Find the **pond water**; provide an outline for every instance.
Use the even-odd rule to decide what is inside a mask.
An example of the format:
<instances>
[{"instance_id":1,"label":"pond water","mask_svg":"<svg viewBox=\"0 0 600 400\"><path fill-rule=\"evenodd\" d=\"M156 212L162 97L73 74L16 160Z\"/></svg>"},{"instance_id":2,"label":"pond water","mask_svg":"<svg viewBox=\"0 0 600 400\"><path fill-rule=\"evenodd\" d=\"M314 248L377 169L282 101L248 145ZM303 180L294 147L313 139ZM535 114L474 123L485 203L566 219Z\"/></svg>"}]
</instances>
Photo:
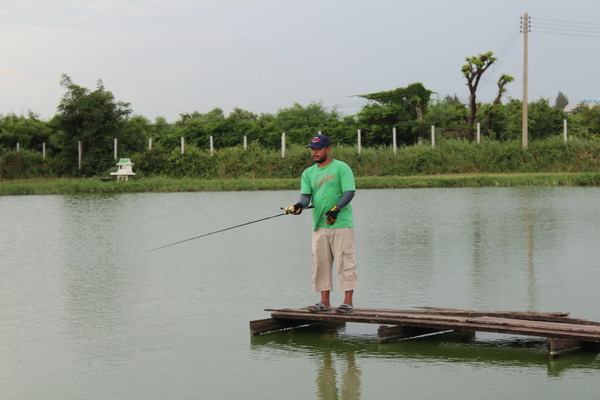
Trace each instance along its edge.
<instances>
[{"instance_id":1,"label":"pond water","mask_svg":"<svg viewBox=\"0 0 600 400\"><path fill-rule=\"evenodd\" d=\"M549 360L543 339L484 333L470 335L457 333L378 345L375 325L352 324L328 330L302 329L250 338L248 321L269 317L264 308L304 307L319 300L310 287L310 215L275 217L152 252L157 247L279 214L279 208L297 202L298 191L244 192L0 197L0 398L16 400L35 399L376 399L416 398L421 399L598 398L600 357L592 351ZM355 295L355 306L405 309L428 306L484 310L563 311L574 317L600 321L597 296L600 279L600 188L520 188L360 190L354 199L359 287ZM334 290L332 300L341 302L342 294Z\"/></svg>"}]
</instances>

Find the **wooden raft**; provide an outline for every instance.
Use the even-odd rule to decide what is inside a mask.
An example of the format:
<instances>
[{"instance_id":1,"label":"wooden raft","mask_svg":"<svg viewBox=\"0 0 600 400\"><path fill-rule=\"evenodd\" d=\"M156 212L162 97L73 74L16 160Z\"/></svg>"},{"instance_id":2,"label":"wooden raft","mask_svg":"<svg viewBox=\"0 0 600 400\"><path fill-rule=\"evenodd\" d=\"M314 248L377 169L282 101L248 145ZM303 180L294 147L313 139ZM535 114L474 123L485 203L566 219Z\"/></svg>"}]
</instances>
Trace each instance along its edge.
<instances>
[{"instance_id":1,"label":"wooden raft","mask_svg":"<svg viewBox=\"0 0 600 400\"><path fill-rule=\"evenodd\" d=\"M600 344L600 322L596 322L568 317L569 313L549 312L477 311L429 307L424 307L414 310L403 310L356 308L349 314L338 314L333 311L312 313L305 309L265 309L272 313L270 318L250 322L251 336L322 322L347 322L380 324L378 331L378 342L388 342L394 340L412 338L428 334L453 330L466 331L477 331L542 337L546 339L549 355L553 357L572 351Z\"/></svg>"}]
</instances>

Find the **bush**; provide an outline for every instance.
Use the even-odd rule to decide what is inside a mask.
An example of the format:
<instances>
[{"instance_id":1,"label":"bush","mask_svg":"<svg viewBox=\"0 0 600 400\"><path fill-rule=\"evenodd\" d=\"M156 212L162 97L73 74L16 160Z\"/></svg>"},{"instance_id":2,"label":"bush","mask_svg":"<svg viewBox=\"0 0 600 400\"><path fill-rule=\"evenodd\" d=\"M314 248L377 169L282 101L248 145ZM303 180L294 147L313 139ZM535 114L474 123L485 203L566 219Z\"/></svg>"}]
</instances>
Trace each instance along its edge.
<instances>
[{"instance_id":1,"label":"bush","mask_svg":"<svg viewBox=\"0 0 600 400\"><path fill-rule=\"evenodd\" d=\"M25 150L19 152L15 151L4 153L0 158L0 179L21 179L52 176L52 172L50 167L50 163L43 159L41 153Z\"/></svg>"},{"instance_id":2,"label":"bush","mask_svg":"<svg viewBox=\"0 0 600 400\"><path fill-rule=\"evenodd\" d=\"M399 146L395 155L389 146L383 146L362 148L360 156L355 145L341 145L334 147L332 156L349 164L357 176L397 176L474 173L589 172L596 172L600 167L600 141L596 139L584 139L571 137L566 144L559 135L550 138L530 141L529 149L523 149L520 140L500 141L483 138L480 144L472 141L444 139L439 141L433 149L430 145ZM249 179L263 179L298 178L304 169L314 164L309 152L304 145L292 145L287 148L285 158L281 158L281 151L264 147L253 141L246 150L241 146L218 149L211 155L209 150L202 150L193 145L186 146L185 154L181 154L179 148L167 153L161 147L131 155L137 177L163 176L177 178L228 179L240 178ZM6 179L44 177L63 172L60 162L61 158L54 158L51 164L42 160L39 153L22 151L18 152L7 152L0 156L0 175ZM114 161L111 161L111 170L114 170Z\"/></svg>"}]
</instances>

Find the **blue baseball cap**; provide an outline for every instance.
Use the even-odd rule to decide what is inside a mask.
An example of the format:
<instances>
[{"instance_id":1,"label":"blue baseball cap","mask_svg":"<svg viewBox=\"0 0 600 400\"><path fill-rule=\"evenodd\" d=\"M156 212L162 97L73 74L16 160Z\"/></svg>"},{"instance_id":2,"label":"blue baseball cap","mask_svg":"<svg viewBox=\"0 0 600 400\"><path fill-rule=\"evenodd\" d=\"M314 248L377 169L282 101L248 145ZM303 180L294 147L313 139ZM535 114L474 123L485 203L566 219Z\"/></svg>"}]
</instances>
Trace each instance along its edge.
<instances>
[{"instance_id":1,"label":"blue baseball cap","mask_svg":"<svg viewBox=\"0 0 600 400\"><path fill-rule=\"evenodd\" d=\"M311 140L310 144L306 148L311 148L322 149L322 148L331 146L331 144L330 140L327 136L321 134L314 136Z\"/></svg>"}]
</instances>

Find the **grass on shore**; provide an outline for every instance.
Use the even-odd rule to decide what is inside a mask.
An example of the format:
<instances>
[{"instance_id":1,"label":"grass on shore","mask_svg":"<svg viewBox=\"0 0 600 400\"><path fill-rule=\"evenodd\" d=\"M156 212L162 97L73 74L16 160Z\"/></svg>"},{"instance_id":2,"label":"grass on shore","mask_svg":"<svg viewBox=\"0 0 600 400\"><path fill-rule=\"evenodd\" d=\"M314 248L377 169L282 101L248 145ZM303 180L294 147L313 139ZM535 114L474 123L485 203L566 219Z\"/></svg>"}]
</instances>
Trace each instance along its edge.
<instances>
[{"instance_id":1,"label":"grass on shore","mask_svg":"<svg viewBox=\"0 0 600 400\"><path fill-rule=\"evenodd\" d=\"M36 179L7 181L0 182L0 195L84 194L162 192L229 191L284 190L299 190L299 179L237 179L217 180L195 179L177 179L161 177L149 178L133 179L127 182L105 181L95 178ZM491 174L453 174L422 176L356 177L357 189L406 188L432 188L508 186L600 186L600 173L531 173Z\"/></svg>"}]
</instances>

